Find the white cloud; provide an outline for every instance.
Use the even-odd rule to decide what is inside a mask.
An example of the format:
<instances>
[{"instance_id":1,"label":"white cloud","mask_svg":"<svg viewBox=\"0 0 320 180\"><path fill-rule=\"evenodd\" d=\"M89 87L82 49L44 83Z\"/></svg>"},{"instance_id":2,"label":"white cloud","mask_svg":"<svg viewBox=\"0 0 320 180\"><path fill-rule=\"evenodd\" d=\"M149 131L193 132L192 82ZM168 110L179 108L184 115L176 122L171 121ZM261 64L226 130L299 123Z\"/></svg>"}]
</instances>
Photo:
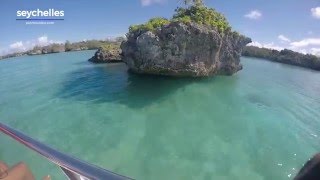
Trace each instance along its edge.
<instances>
[{"instance_id":1,"label":"white cloud","mask_svg":"<svg viewBox=\"0 0 320 180\"><path fill-rule=\"evenodd\" d=\"M316 55L316 56L320 56L320 48L311 48L310 53Z\"/></svg>"},{"instance_id":2,"label":"white cloud","mask_svg":"<svg viewBox=\"0 0 320 180\"><path fill-rule=\"evenodd\" d=\"M249 46L255 46L261 48L264 46L260 43L256 41L254 41L246 45Z\"/></svg>"},{"instance_id":3,"label":"white cloud","mask_svg":"<svg viewBox=\"0 0 320 180\"><path fill-rule=\"evenodd\" d=\"M278 50L282 50L285 48L274 44L273 42L271 43L269 43L263 44L256 41L253 42L248 44L247 46L256 46L262 48L273 49Z\"/></svg>"},{"instance_id":4,"label":"white cloud","mask_svg":"<svg viewBox=\"0 0 320 180\"><path fill-rule=\"evenodd\" d=\"M9 54L15 52L22 52L27 50L26 46L24 45L26 44L21 41L16 41L18 42L15 42L9 45L8 47L4 48L4 47L0 49L0 56L2 55Z\"/></svg>"},{"instance_id":5,"label":"white cloud","mask_svg":"<svg viewBox=\"0 0 320 180\"><path fill-rule=\"evenodd\" d=\"M285 36L281 34L281 35L278 36L278 40L279 39L283 42L291 42L291 40Z\"/></svg>"},{"instance_id":6,"label":"white cloud","mask_svg":"<svg viewBox=\"0 0 320 180\"><path fill-rule=\"evenodd\" d=\"M305 39L300 40L302 41L298 41L290 43L290 47L287 48L289 49L300 52L306 54L312 54L318 56L320 56L320 38L307 38Z\"/></svg>"},{"instance_id":7,"label":"white cloud","mask_svg":"<svg viewBox=\"0 0 320 180\"><path fill-rule=\"evenodd\" d=\"M316 7L311 9L311 13L314 18L320 19L320 7Z\"/></svg>"},{"instance_id":8,"label":"white cloud","mask_svg":"<svg viewBox=\"0 0 320 180\"><path fill-rule=\"evenodd\" d=\"M19 50L24 50L25 49L23 44L22 41L18 41L20 42L16 42L14 43L9 45L10 49Z\"/></svg>"},{"instance_id":9,"label":"white cloud","mask_svg":"<svg viewBox=\"0 0 320 180\"><path fill-rule=\"evenodd\" d=\"M313 46L311 45L316 46L320 46L320 38L306 38L308 39L304 39L300 41L292 42L290 45L294 47L298 47L296 48L300 47Z\"/></svg>"},{"instance_id":10,"label":"white cloud","mask_svg":"<svg viewBox=\"0 0 320 180\"><path fill-rule=\"evenodd\" d=\"M262 43L255 41L247 45L250 46L256 46L262 48L272 49L279 50L288 49L305 54L312 54L320 57L320 39L313 38L310 39L305 39L300 41L289 43L288 44L284 46L280 46L272 42L273 43ZM279 37L278 38L281 40Z\"/></svg>"},{"instance_id":11,"label":"white cloud","mask_svg":"<svg viewBox=\"0 0 320 180\"><path fill-rule=\"evenodd\" d=\"M61 41L51 40L47 39L49 38L45 35L42 36L37 38L37 41L32 44L34 44L40 46L44 46L55 43L64 43Z\"/></svg>"},{"instance_id":12,"label":"white cloud","mask_svg":"<svg viewBox=\"0 0 320 180\"><path fill-rule=\"evenodd\" d=\"M261 18L262 17L262 13L258 10L252 10L252 11L245 15L243 16L247 18L256 20Z\"/></svg>"},{"instance_id":13,"label":"white cloud","mask_svg":"<svg viewBox=\"0 0 320 180\"><path fill-rule=\"evenodd\" d=\"M48 42L48 37L46 36L42 36L37 39L39 44L45 44L45 46Z\"/></svg>"},{"instance_id":14,"label":"white cloud","mask_svg":"<svg viewBox=\"0 0 320 180\"><path fill-rule=\"evenodd\" d=\"M291 50L304 54L308 54L309 53L310 54L308 50L306 49L296 49L298 50L291 49Z\"/></svg>"},{"instance_id":15,"label":"white cloud","mask_svg":"<svg viewBox=\"0 0 320 180\"><path fill-rule=\"evenodd\" d=\"M165 2L167 0L140 0L142 6L148 6L152 4L161 4Z\"/></svg>"},{"instance_id":16,"label":"white cloud","mask_svg":"<svg viewBox=\"0 0 320 180\"><path fill-rule=\"evenodd\" d=\"M62 43L61 41L49 40L46 34L35 39L26 41L18 41L11 44L6 48L1 49L0 54L1 55L3 55L17 52L21 52L26 51L31 49L35 46L45 46L54 43Z\"/></svg>"}]
</instances>

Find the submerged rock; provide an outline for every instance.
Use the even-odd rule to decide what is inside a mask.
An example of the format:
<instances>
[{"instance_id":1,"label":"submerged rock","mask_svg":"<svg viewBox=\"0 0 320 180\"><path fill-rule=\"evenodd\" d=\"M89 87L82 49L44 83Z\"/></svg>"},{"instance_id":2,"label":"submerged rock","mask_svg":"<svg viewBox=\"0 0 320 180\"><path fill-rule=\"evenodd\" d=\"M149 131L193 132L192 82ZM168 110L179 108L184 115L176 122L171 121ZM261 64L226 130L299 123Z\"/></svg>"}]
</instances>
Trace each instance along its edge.
<instances>
[{"instance_id":1,"label":"submerged rock","mask_svg":"<svg viewBox=\"0 0 320 180\"><path fill-rule=\"evenodd\" d=\"M143 32L139 31L131 33L129 32L127 36L128 40L121 44L121 48L124 62L128 65L129 69L134 72L139 73L175 76L189 76L196 77L216 75L216 74L231 75L242 69L242 65L240 63L240 57L243 47L247 44L251 42L251 39L234 32L219 33L216 29L211 27L194 23L172 22L153 31L147 31Z\"/></svg>"},{"instance_id":2,"label":"submerged rock","mask_svg":"<svg viewBox=\"0 0 320 180\"><path fill-rule=\"evenodd\" d=\"M99 48L95 53L93 57L89 59L90 62L97 63L113 63L124 62L121 59L121 49L119 48L110 48L106 49L102 48Z\"/></svg>"}]
</instances>

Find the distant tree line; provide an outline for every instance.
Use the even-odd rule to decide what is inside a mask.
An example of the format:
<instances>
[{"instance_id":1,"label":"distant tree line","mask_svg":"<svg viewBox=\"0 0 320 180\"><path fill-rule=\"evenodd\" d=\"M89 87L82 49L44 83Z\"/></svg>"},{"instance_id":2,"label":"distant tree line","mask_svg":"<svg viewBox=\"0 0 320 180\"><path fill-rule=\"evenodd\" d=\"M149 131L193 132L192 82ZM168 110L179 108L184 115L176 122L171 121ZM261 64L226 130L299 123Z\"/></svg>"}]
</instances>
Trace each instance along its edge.
<instances>
[{"instance_id":1,"label":"distant tree line","mask_svg":"<svg viewBox=\"0 0 320 180\"><path fill-rule=\"evenodd\" d=\"M46 54L64 52L74 51L89 50L93 50L101 48L104 49L110 49L120 48L120 43L126 39L123 37L118 37L112 40L91 40L76 42L71 43L68 39L65 43L55 43L45 46L36 46L32 49L24 52L20 52L8 54L3 56L0 56L0 60L1 59L26 55L35 55Z\"/></svg>"},{"instance_id":2,"label":"distant tree line","mask_svg":"<svg viewBox=\"0 0 320 180\"><path fill-rule=\"evenodd\" d=\"M320 57L315 56L315 55L299 53L291 50L286 49L279 51L265 48L261 48L253 46L247 46L243 51L242 55L245 56L261 58L267 59L273 61L292 65L299 66L316 70L320 70Z\"/></svg>"}]
</instances>

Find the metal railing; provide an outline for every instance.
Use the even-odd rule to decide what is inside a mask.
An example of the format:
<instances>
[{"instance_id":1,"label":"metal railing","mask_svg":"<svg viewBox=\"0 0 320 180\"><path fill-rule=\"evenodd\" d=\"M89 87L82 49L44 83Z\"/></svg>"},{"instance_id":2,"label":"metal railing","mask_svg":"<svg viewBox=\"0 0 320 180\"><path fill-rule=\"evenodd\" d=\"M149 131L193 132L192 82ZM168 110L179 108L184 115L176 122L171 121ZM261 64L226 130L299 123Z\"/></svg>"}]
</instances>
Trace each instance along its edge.
<instances>
[{"instance_id":1,"label":"metal railing","mask_svg":"<svg viewBox=\"0 0 320 180\"><path fill-rule=\"evenodd\" d=\"M107 170L89 163L83 161L56 150L18 131L0 122L0 131L22 144L46 158L53 163L59 166L66 176L71 180L126 180L131 178L120 175Z\"/></svg>"}]
</instances>

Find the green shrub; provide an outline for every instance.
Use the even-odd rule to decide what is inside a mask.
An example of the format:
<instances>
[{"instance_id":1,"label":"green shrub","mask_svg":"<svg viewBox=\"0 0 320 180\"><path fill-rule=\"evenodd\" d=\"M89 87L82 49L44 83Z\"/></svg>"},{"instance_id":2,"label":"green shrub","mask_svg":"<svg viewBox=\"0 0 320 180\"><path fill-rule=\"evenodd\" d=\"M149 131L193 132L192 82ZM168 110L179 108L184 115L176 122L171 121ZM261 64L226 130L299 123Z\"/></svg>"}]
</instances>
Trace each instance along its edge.
<instances>
[{"instance_id":1,"label":"green shrub","mask_svg":"<svg viewBox=\"0 0 320 180\"><path fill-rule=\"evenodd\" d=\"M178 17L173 19L174 22L181 22L185 24L188 24L192 22L192 21L190 17L191 16L184 16L182 17Z\"/></svg>"},{"instance_id":2,"label":"green shrub","mask_svg":"<svg viewBox=\"0 0 320 180\"><path fill-rule=\"evenodd\" d=\"M225 17L221 14L216 11L212 8L210 8L203 6L191 6L187 8L178 8L175 10L176 12L173 17L173 21L187 22L191 21L202 25L206 25L217 28L220 33L231 30L231 27Z\"/></svg>"},{"instance_id":3,"label":"green shrub","mask_svg":"<svg viewBox=\"0 0 320 180\"><path fill-rule=\"evenodd\" d=\"M129 27L129 32L135 32L139 30L142 31L153 31L157 28L161 27L162 26L170 23L170 21L164 18L156 17L158 18L153 18L148 21L147 23L138 25L133 25Z\"/></svg>"},{"instance_id":4,"label":"green shrub","mask_svg":"<svg viewBox=\"0 0 320 180\"><path fill-rule=\"evenodd\" d=\"M120 44L118 43L107 43L109 44L105 43L106 44L103 44L99 47L103 49L101 50L108 51L112 51L120 49Z\"/></svg>"},{"instance_id":5,"label":"green shrub","mask_svg":"<svg viewBox=\"0 0 320 180\"><path fill-rule=\"evenodd\" d=\"M187 24L194 22L201 25L205 25L216 28L221 34L231 31L231 27L225 17L220 13L215 10L216 9L206 7L201 0L186 0L185 3L188 4L192 4L186 8L181 8L181 7L176 9L172 19L168 20L164 18L154 18L150 19L147 23L138 25L133 25L129 27L129 34L138 32L139 33L147 31L153 31L158 28L171 22L181 22Z\"/></svg>"}]
</instances>

